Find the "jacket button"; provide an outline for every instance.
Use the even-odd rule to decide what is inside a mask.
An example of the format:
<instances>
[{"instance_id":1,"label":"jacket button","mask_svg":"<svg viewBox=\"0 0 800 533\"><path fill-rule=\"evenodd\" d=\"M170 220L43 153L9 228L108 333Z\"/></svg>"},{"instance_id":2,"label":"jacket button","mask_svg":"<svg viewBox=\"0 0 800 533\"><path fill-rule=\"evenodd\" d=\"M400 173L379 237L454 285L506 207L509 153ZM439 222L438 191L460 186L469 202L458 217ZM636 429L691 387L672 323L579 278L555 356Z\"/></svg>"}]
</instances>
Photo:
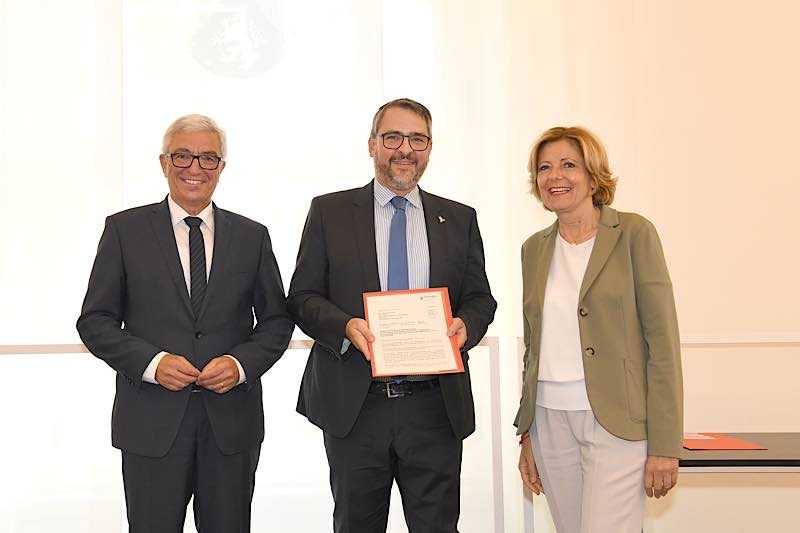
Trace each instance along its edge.
<instances>
[{"instance_id":1,"label":"jacket button","mask_svg":"<svg viewBox=\"0 0 800 533\"><path fill-rule=\"evenodd\" d=\"M595 355L595 350L591 347L589 347L585 349L585 351L586 355L591 357Z\"/></svg>"},{"instance_id":2,"label":"jacket button","mask_svg":"<svg viewBox=\"0 0 800 533\"><path fill-rule=\"evenodd\" d=\"M584 307L580 307L579 310L579 314L581 317L585 317L588 316L588 310Z\"/></svg>"},{"instance_id":3,"label":"jacket button","mask_svg":"<svg viewBox=\"0 0 800 533\"><path fill-rule=\"evenodd\" d=\"M198 331L196 332L195 333L195 339L201 339L203 336L204 335L202 331Z\"/></svg>"}]
</instances>

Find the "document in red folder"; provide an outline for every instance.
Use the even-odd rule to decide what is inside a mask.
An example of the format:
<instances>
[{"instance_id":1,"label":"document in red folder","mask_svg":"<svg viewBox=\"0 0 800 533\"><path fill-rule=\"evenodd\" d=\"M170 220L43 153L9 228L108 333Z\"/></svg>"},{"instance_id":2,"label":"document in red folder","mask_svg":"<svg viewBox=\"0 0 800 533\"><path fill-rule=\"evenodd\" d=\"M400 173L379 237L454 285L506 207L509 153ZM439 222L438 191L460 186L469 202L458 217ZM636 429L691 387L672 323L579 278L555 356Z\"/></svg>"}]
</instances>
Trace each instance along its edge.
<instances>
[{"instance_id":1,"label":"document in red folder","mask_svg":"<svg viewBox=\"0 0 800 533\"><path fill-rule=\"evenodd\" d=\"M372 377L420 374L458 373L466 371L455 337L447 337L447 329L453 320L447 287L363 293L365 317L375 338L370 344Z\"/></svg>"},{"instance_id":2,"label":"document in red folder","mask_svg":"<svg viewBox=\"0 0 800 533\"><path fill-rule=\"evenodd\" d=\"M751 442L722 434L712 433L689 433L684 434L683 447L690 450L766 450L767 448Z\"/></svg>"}]
</instances>

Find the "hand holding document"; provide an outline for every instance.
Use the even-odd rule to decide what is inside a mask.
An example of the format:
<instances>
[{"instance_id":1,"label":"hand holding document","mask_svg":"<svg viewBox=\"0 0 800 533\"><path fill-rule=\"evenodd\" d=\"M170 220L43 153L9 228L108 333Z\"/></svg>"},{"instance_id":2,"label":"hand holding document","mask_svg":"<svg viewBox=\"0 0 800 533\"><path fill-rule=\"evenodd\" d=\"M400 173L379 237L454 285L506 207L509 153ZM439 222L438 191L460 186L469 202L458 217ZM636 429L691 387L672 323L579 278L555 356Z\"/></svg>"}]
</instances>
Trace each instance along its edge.
<instances>
[{"instance_id":1,"label":"hand holding document","mask_svg":"<svg viewBox=\"0 0 800 533\"><path fill-rule=\"evenodd\" d=\"M453 320L447 288L434 288L368 293L364 294L365 317L375 338L370 345L372 372L373 377L399 375L456 373L465 371L455 337L448 337L447 328Z\"/></svg>"}]
</instances>

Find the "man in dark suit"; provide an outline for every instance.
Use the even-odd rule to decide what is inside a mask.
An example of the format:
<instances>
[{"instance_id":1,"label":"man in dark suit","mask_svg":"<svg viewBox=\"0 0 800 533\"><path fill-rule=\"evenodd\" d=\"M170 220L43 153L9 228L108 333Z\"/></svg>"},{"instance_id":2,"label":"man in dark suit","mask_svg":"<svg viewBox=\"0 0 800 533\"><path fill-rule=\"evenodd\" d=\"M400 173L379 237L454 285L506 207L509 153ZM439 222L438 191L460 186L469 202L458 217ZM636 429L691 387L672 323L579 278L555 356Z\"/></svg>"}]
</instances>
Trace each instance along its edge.
<instances>
[{"instance_id":1,"label":"man in dark suit","mask_svg":"<svg viewBox=\"0 0 800 533\"><path fill-rule=\"evenodd\" d=\"M160 203L130 209L107 217L77 328L86 347L116 371L116 394L112 417L112 445L122 450L122 466L130 532L182 532L188 500L193 496L195 521L198 532L250 532L250 511L257 465L264 429L260 377L282 356L294 328L286 310L283 286L265 226L211 204L211 198L225 164L225 134L211 118L191 114L175 121L165 133L160 161L169 186L169 196Z\"/></svg>"},{"instance_id":2,"label":"man in dark suit","mask_svg":"<svg viewBox=\"0 0 800 533\"><path fill-rule=\"evenodd\" d=\"M375 169L375 179L362 188L338 192L315 198L311 203L290 288L287 306L300 328L315 340L308 360L299 395L298 411L323 430L334 500L334 530L338 533L369 533L386 531L391 487L395 480L402 496L405 518L411 533L455 533L459 514L462 439L472 433L475 427L467 351L481 340L493 318L496 306L485 274L483 245L473 208L422 191L417 184L425 169L431 149L431 115L422 104L403 98L383 105L375 115L368 145ZM438 376L401 376L372 380L368 345L374 338L364 318L363 292L447 286L454 318L447 335L455 336L464 361L465 372Z\"/></svg>"}]
</instances>

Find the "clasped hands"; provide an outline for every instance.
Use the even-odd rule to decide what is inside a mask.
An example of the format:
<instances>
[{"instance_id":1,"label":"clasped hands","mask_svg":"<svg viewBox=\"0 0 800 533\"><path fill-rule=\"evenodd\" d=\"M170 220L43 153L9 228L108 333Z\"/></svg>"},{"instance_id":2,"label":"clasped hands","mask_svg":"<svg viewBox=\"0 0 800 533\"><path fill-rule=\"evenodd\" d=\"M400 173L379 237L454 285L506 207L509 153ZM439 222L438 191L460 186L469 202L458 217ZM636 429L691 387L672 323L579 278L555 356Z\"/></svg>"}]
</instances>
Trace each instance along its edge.
<instances>
[{"instance_id":1,"label":"clasped hands","mask_svg":"<svg viewBox=\"0 0 800 533\"><path fill-rule=\"evenodd\" d=\"M370 356L369 343L374 342L374 336L365 320L361 318L352 318L346 323L345 334L347 338L364 356L369 362ZM463 347L467 339L467 329L465 324L462 319L455 317L448 328L447 333L448 337L456 336L457 345L459 349Z\"/></svg>"},{"instance_id":2,"label":"clasped hands","mask_svg":"<svg viewBox=\"0 0 800 533\"><path fill-rule=\"evenodd\" d=\"M239 373L236 363L231 357L219 356L211 360L201 371L196 368L184 356L167 353L160 361L156 370L155 380L162 386L171 391L179 391L194 383L218 394L222 394L227 392L237 385L239 378Z\"/></svg>"}]
</instances>

